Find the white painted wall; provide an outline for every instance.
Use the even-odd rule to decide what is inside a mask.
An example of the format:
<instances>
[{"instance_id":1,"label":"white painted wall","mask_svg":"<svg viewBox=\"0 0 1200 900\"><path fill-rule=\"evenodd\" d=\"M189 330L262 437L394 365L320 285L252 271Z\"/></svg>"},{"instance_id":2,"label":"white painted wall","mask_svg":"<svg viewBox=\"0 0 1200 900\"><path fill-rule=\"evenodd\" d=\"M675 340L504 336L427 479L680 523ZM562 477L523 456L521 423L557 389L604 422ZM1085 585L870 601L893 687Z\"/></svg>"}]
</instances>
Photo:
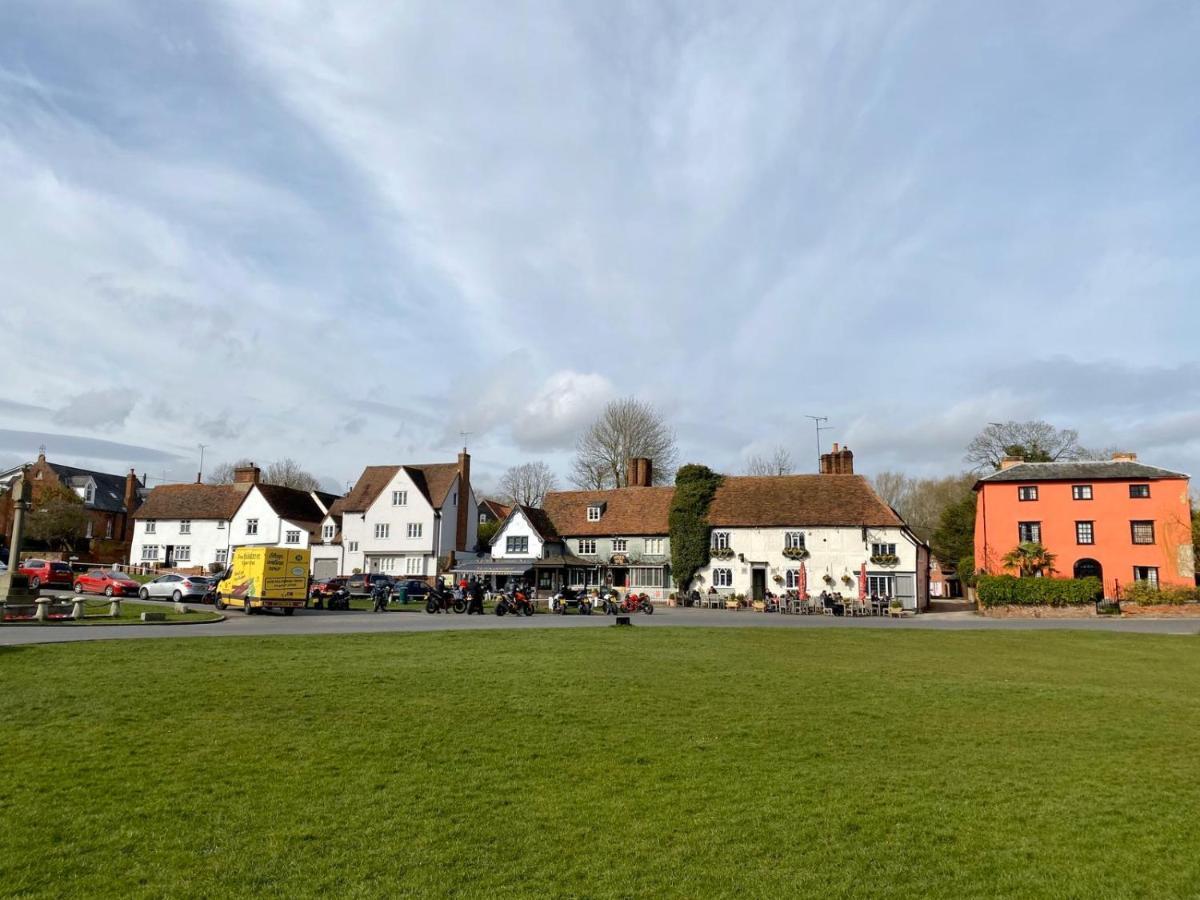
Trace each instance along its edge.
<instances>
[{"instance_id":1,"label":"white painted wall","mask_svg":"<svg viewBox=\"0 0 1200 900\"><path fill-rule=\"evenodd\" d=\"M250 489L230 523L230 546L266 546L309 547L310 535L303 525L283 519L276 513L256 486ZM299 543L287 543L286 538L287 531L299 531ZM248 522L258 520L257 534L248 534Z\"/></svg>"},{"instance_id":2,"label":"white painted wall","mask_svg":"<svg viewBox=\"0 0 1200 900\"><path fill-rule=\"evenodd\" d=\"M206 566L217 561L217 551L222 550L228 552L230 547L230 533L229 523L223 520L199 519L189 520L190 533L182 533L180 520L154 520L154 533L147 533L147 520L135 518L130 560L131 565L147 564L143 557L143 548L148 545L159 547L157 561L160 566L164 563L167 545L190 547L190 563L179 562L180 567Z\"/></svg>"},{"instance_id":3,"label":"white painted wall","mask_svg":"<svg viewBox=\"0 0 1200 900\"><path fill-rule=\"evenodd\" d=\"M523 512L518 508L498 533L491 547L491 555L493 559L531 558L541 558L543 554L543 542ZM521 553L508 553L506 549L508 536L518 537L523 536L528 538L528 551Z\"/></svg>"}]
</instances>

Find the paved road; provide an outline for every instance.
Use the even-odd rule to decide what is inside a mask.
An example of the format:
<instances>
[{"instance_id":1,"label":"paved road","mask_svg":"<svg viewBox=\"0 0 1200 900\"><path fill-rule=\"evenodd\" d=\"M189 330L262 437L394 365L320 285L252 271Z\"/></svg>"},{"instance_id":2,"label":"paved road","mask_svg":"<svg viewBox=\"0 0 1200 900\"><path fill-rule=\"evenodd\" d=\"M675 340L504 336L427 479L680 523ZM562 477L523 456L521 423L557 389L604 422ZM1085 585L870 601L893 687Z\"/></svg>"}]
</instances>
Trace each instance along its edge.
<instances>
[{"instance_id":1,"label":"paved road","mask_svg":"<svg viewBox=\"0 0 1200 900\"><path fill-rule=\"evenodd\" d=\"M335 612L308 610L287 618L279 614L246 616L230 610L224 622L198 625L58 626L0 626L0 645L153 638L295 635L462 630L600 628L611 626L612 619L604 616L546 615L525 618L444 614L434 615L411 611L376 614L365 612ZM637 627L683 626L687 627L838 628L968 630L1074 630L1193 635L1200 634L1200 620L1096 619L1030 619L998 620L979 617L969 613L937 613L900 620L873 618L850 619L819 616L801 616L672 608L663 608L651 616L637 615L632 618Z\"/></svg>"}]
</instances>

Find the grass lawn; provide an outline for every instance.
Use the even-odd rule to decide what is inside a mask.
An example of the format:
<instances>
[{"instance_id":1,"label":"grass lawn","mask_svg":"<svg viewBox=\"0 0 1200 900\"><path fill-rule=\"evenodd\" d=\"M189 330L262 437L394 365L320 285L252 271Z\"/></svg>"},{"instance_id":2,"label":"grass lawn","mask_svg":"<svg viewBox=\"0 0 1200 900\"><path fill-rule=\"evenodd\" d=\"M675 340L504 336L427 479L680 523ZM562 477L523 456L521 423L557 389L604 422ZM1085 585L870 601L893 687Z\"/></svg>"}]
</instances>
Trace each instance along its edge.
<instances>
[{"instance_id":1,"label":"grass lawn","mask_svg":"<svg viewBox=\"0 0 1200 900\"><path fill-rule=\"evenodd\" d=\"M134 641L0 649L0 829L11 852L0 853L0 893L56 896L581 896L1195 897L1200 893L1200 645L1191 637L1069 633L731 629L633 629Z\"/></svg>"}]
</instances>

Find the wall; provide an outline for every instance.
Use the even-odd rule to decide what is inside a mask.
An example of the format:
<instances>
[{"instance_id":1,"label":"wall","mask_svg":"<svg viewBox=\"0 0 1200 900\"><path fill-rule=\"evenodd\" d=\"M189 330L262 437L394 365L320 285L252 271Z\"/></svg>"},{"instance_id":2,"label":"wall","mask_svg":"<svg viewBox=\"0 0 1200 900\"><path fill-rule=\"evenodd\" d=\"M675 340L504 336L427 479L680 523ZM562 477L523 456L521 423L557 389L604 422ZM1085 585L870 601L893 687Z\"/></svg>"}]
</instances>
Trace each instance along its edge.
<instances>
[{"instance_id":1,"label":"wall","mask_svg":"<svg viewBox=\"0 0 1200 900\"><path fill-rule=\"evenodd\" d=\"M545 545L522 511L518 509L514 512L505 525L498 533L491 547L491 555L493 559L533 558L542 558ZM528 537L528 551L520 553L509 553L506 548L508 539L510 537Z\"/></svg>"},{"instance_id":2,"label":"wall","mask_svg":"<svg viewBox=\"0 0 1200 900\"><path fill-rule=\"evenodd\" d=\"M614 552L613 541L617 539L624 539L628 544L625 552L636 565L658 565L670 563L670 539L664 536L595 537L596 548L595 554L585 554L580 552L580 540L591 540L587 538L570 537L567 541L570 551L575 554L587 559L594 559L606 565ZM662 539L663 553L651 555L646 552L646 543L649 538Z\"/></svg>"},{"instance_id":3,"label":"wall","mask_svg":"<svg viewBox=\"0 0 1200 900\"><path fill-rule=\"evenodd\" d=\"M1158 567L1160 584L1194 585L1194 562L1192 558L1188 482L1180 478L1154 481L1030 482L1038 487L1037 501L1018 500L1019 482L983 483L978 496L975 542L976 566L996 575L1006 571L1001 558L1018 545L1018 522L1041 521L1042 544L1056 556L1056 576L1072 577L1076 561L1091 558L1101 563L1106 596L1114 596L1118 583L1123 587L1132 581L1134 566ZM1132 542L1130 521L1154 520L1155 544L1138 546ZM1077 544L1075 522L1094 521L1094 545ZM1093 500L1073 500L1073 484L1092 484ZM1150 484L1150 499L1129 498L1129 484Z\"/></svg>"},{"instance_id":4,"label":"wall","mask_svg":"<svg viewBox=\"0 0 1200 900\"><path fill-rule=\"evenodd\" d=\"M165 548L169 545L185 545L191 547L190 562L184 565L205 567L217 560L217 550L230 550L230 530L227 523L219 520L197 519L190 520L190 534L180 533L180 520L156 520L154 534L146 534L146 520L135 518L133 541L129 556L130 565L143 565L142 549L146 544L159 546L158 564L163 566L165 559Z\"/></svg>"},{"instance_id":5,"label":"wall","mask_svg":"<svg viewBox=\"0 0 1200 900\"><path fill-rule=\"evenodd\" d=\"M359 553L346 555L346 565L351 571L356 567L366 571L381 571L388 574L421 577L430 574L436 566L435 551L440 545L440 535L435 532L440 524L433 508L405 471L400 469L365 514L346 514L343 518L343 541L359 541ZM422 527L421 538L407 538L408 523L420 523ZM398 506L392 503L392 493L397 490L407 491L406 505ZM387 538L375 538L375 524L387 524L390 530ZM411 556L420 557L419 570L410 572L407 560Z\"/></svg>"},{"instance_id":6,"label":"wall","mask_svg":"<svg viewBox=\"0 0 1200 900\"><path fill-rule=\"evenodd\" d=\"M249 491L230 523L231 535L231 546L282 546L281 520L256 487ZM257 533L253 535L247 533L247 522L253 519L258 519Z\"/></svg>"}]
</instances>

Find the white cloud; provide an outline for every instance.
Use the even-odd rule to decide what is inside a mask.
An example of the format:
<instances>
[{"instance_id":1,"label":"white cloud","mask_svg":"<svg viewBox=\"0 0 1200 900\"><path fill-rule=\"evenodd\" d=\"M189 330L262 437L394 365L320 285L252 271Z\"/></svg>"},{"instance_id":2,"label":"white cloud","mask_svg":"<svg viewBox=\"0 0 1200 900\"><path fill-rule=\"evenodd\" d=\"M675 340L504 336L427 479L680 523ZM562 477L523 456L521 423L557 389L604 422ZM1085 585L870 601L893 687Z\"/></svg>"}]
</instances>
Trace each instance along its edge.
<instances>
[{"instance_id":1,"label":"white cloud","mask_svg":"<svg viewBox=\"0 0 1200 900\"><path fill-rule=\"evenodd\" d=\"M580 431L589 425L615 393L615 388L607 378L596 373L581 373L564 369L548 377L534 396L519 412L513 424L513 439L515 444L523 449L554 450L573 447Z\"/></svg>"}]
</instances>

